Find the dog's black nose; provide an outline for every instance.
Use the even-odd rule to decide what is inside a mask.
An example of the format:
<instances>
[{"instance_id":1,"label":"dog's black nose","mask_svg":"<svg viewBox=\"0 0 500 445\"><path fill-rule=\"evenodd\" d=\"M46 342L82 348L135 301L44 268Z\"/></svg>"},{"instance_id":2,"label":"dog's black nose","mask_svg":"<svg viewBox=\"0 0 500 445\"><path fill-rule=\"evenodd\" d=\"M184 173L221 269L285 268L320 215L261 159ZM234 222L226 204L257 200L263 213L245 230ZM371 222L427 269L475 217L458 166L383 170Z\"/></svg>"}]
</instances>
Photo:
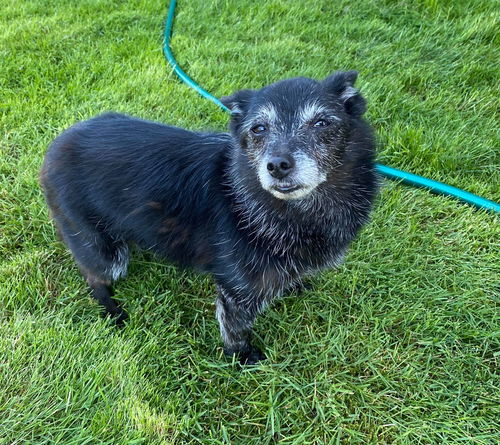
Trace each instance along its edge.
<instances>
[{"instance_id":1,"label":"dog's black nose","mask_svg":"<svg viewBox=\"0 0 500 445\"><path fill-rule=\"evenodd\" d=\"M286 177L292 170L295 164L293 158L288 155L278 155L280 156L275 156L270 159L267 165L267 170L269 171L270 175L277 179L282 179Z\"/></svg>"}]
</instances>

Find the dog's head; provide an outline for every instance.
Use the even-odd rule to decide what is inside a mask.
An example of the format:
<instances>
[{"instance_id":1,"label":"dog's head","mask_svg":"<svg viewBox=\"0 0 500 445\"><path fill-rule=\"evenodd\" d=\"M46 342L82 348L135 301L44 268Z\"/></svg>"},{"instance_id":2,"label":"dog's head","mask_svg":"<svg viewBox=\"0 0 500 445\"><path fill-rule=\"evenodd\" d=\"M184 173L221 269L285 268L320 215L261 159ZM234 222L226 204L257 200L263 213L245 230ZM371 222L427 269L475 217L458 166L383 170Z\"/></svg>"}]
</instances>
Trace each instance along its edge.
<instances>
[{"instance_id":1,"label":"dog's head","mask_svg":"<svg viewBox=\"0 0 500 445\"><path fill-rule=\"evenodd\" d=\"M304 198L323 182L327 181L330 175L342 161L350 126L353 120L359 119L365 110L365 100L354 86L358 73L354 71L335 73L321 81L305 78L296 78L281 81L258 90L242 90L221 99L222 103L231 110L231 131L253 167L262 187L277 198L287 200Z\"/></svg>"}]
</instances>

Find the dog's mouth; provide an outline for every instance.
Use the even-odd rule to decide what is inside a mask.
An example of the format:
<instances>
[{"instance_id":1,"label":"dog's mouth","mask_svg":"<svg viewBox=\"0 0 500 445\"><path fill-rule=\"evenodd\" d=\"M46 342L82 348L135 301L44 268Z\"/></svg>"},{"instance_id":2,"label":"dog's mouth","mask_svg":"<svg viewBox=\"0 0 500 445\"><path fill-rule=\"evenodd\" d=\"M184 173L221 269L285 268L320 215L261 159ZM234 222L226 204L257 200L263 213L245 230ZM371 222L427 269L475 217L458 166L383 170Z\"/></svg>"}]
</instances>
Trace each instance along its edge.
<instances>
[{"instance_id":1,"label":"dog's mouth","mask_svg":"<svg viewBox=\"0 0 500 445\"><path fill-rule=\"evenodd\" d=\"M285 194L291 193L299 190L303 188L301 185L295 185L277 184L272 187L272 189L280 193Z\"/></svg>"},{"instance_id":2,"label":"dog's mouth","mask_svg":"<svg viewBox=\"0 0 500 445\"><path fill-rule=\"evenodd\" d=\"M275 183L268 188L268 191L275 197L279 199L286 200L293 200L303 198L309 194L314 188L303 184L295 184L285 183L283 184Z\"/></svg>"}]
</instances>

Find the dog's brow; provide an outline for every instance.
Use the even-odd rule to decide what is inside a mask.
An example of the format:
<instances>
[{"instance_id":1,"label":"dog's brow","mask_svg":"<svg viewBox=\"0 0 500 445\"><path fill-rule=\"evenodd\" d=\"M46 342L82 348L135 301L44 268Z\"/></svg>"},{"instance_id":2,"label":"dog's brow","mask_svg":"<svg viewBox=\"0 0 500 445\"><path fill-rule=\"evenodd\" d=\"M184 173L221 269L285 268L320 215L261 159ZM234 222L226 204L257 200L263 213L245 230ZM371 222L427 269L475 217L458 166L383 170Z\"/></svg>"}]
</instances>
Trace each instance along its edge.
<instances>
[{"instance_id":1,"label":"dog's brow","mask_svg":"<svg viewBox=\"0 0 500 445\"><path fill-rule=\"evenodd\" d=\"M298 118L299 124L303 124L308 122L317 117L321 114L327 113L327 108L317 102L308 102L299 110L298 114Z\"/></svg>"},{"instance_id":2,"label":"dog's brow","mask_svg":"<svg viewBox=\"0 0 500 445\"><path fill-rule=\"evenodd\" d=\"M273 104L268 103L259 108L256 113L256 116L264 121L268 123L273 123L277 122L278 118L278 114L276 109Z\"/></svg>"}]
</instances>

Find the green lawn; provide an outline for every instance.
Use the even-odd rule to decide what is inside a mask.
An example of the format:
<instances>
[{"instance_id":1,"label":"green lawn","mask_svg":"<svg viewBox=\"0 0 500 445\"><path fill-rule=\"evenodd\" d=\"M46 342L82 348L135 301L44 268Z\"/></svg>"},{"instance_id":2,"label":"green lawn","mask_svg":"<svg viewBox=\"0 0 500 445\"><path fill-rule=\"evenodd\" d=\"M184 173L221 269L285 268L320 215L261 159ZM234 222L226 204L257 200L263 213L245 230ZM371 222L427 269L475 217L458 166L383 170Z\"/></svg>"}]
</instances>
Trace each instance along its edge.
<instances>
[{"instance_id":1,"label":"green lawn","mask_svg":"<svg viewBox=\"0 0 500 445\"><path fill-rule=\"evenodd\" d=\"M101 318L68 252L55 236L38 183L38 171L48 143L68 125L108 109L197 129L224 129L228 115L178 81L164 61L161 47L166 0L1 0L0 15L0 444L390 444L496 444L500 437L498 310L500 225L498 217L423 191L386 182L371 222L356 240L341 269L316 276L304 297L285 297L259 318L255 331L270 360L242 371L223 357L214 311L214 286L210 278L180 271L147 254L135 254L128 278L117 285L117 295L132 317L122 331ZM172 47L182 67L218 97L244 87L256 88L282 78L301 75L322 78L338 68L360 70L359 85L369 101L368 117L377 129L380 143L380 162L437 179L498 201L500 197L498 109L499 11L495 0L333 1L179 0Z\"/></svg>"}]
</instances>

